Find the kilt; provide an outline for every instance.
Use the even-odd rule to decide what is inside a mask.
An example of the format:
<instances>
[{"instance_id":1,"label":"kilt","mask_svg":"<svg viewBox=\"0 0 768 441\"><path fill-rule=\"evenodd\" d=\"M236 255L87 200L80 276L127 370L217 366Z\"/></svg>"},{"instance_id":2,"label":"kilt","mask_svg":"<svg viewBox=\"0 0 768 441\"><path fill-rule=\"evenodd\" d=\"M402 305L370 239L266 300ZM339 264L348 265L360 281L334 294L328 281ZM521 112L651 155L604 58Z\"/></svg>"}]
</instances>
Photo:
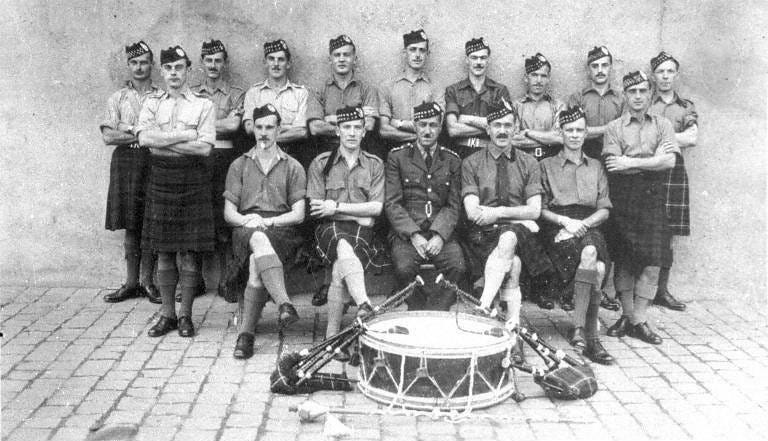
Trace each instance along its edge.
<instances>
[{"instance_id":1,"label":"kilt","mask_svg":"<svg viewBox=\"0 0 768 441\"><path fill-rule=\"evenodd\" d=\"M332 221L321 223L315 230L315 242L318 253L325 263L329 264L333 264L337 258L337 245L340 239L345 239L352 247L355 254L360 260L364 269L373 268L379 268L383 265L378 262L377 255L383 251L376 248L373 244L373 229L370 227L365 227L361 226L354 221Z\"/></svg>"},{"instance_id":2,"label":"kilt","mask_svg":"<svg viewBox=\"0 0 768 441\"><path fill-rule=\"evenodd\" d=\"M214 226L217 239L224 235L228 236L231 229L224 219L224 199L223 194L225 190L225 182L229 167L234 160L241 155L239 151L233 148L229 149L219 149L213 148L208 159L208 163L210 168L211 176L212 205L213 211Z\"/></svg>"},{"instance_id":3,"label":"kilt","mask_svg":"<svg viewBox=\"0 0 768 441\"><path fill-rule=\"evenodd\" d=\"M609 186L614 207L608 225L606 237L611 255L616 262L637 275L647 266L663 266L669 259L671 235L665 207L666 197L665 186L667 171L660 172L646 172L629 175L609 175Z\"/></svg>"},{"instance_id":4,"label":"kilt","mask_svg":"<svg viewBox=\"0 0 768 441\"><path fill-rule=\"evenodd\" d=\"M142 248L152 250L156 252L213 251L215 239L214 235L213 214L211 202L211 184L210 171L205 158L189 156L178 157L153 156L150 175L147 189L142 239Z\"/></svg>"},{"instance_id":5,"label":"kilt","mask_svg":"<svg viewBox=\"0 0 768 441\"><path fill-rule=\"evenodd\" d=\"M563 284L569 282L574 276L579 264L581 253L584 247L591 245L596 248L599 260L606 263L610 260L607 245L600 227L590 228L582 238L573 238L556 243L554 240L561 228L548 222L543 225L539 236L548 255ZM549 207L549 210L557 214L580 220L587 218L596 211L595 208L575 205L558 207Z\"/></svg>"},{"instance_id":6,"label":"kilt","mask_svg":"<svg viewBox=\"0 0 768 441\"><path fill-rule=\"evenodd\" d=\"M491 253L497 245L500 235L508 230L515 233L517 240L516 254L520 257L524 271L532 277L537 276L552 270L552 263L534 234L530 230L518 223L508 224L504 223L480 227L474 225L469 226L465 248L471 276L473 280L483 275L486 261Z\"/></svg>"},{"instance_id":7,"label":"kilt","mask_svg":"<svg viewBox=\"0 0 768 441\"><path fill-rule=\"evenodd\" d=\"M149 173L150 155L149 150L144 148L131 148L127 145L120 145L115 148L112 155L110 167L110 180L108 190L106 213L105 228L112 231L124 229L140 231L142 227L145 201L145 192Z\"/></svg>"}]
</instances>

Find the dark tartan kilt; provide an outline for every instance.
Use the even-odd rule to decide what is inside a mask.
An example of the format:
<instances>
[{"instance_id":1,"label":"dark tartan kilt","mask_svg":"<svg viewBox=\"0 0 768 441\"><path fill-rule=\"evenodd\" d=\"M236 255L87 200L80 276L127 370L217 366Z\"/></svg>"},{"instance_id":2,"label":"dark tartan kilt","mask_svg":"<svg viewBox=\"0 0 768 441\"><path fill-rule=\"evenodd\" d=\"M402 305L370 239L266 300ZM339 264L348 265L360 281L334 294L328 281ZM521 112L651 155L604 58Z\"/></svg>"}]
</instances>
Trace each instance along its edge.
<instances>
[{"instance_id":1,"label":"dark tartan kilt","mask_svg":"<svg viewBox=\"0 0 768 441\"><path fill-rule=\"evenodd\" d=\"M610 260L607 245L600 227L590 228L582 238L573 238L556 243L554 239L562 227L548 223L544 223L539 236L554 267L563 283L569 282L574 276L579 264L583 248L590 245L596 248L599 261L606 263ZM575 219L583 220L593 214L596 210L595 208L572 205L560 207L549 207L549 210L557 214Z\"/></svg>"},{"instance_id":2,"label":"dark tartan kilt","mask_svg":"<svg viewBox=\"0 0 768 441\"><path fill-rule=\"evenodd\" d=\"M115 148L112 154L110 168L110 180L108 190L106 213L105 228L112 231L124 229L140 231L142 227L147 179L149 174L150 154L148 149L142 148L131 148L127 145L120 145Z\"/></svg>"},{"instance_id":3,"label":"dark tartan kilt","mask_svg":"<svg viewBox=\"0 0 768 441\"><path fill-rule=\"evenodd\" d=\"M153 156L146 198L142 239L142 248L157 252L212 251L214 247L214 236L213 213L211 201L211 183L210 170L204 157L194 157L190 156L178 157Z\"/></svg>"},{"instance_id":4,"label":"dark tartan kilt","mask_svg":"<svg viewBox=\"0 0 768 441\"><path fill-rule=\"evenodd\" d=\"M208 160L211 176L211 185L212 203L215 232L218 240L219 236L226 235L228 236L231 229L224 219L224 201L223 194L225 190L226 177L231 163L240 156L240 152L236 149L232 148L228 149L219 149L213 148Z\"/></svg>"},{"instance_id":5,"label":"dark tartan kilt","mask_svg":"<svg viewBox=\"0 0 768 441\"><path fill-rule=\"evenodd\" d=\"M645 172L631 175L609 175L609 183L613 208L609 219L606 237L611 255L616 262L638 275L645 266L663 266L669 259L671 232L668 226L665 203L666 199L666 192L665 188L666 172Z\"/></svg>"},{"instance_id":6,"label":"dark tartan kilt","mask_svg":"<svg viewBox=\"0 0 768 441\"><path fill-rule=\"evenodd\" d=\"M365 227L361 226L354 221L332 221L320 224L315 230L315 242L318 253L325 263L329 264L333 264L337 258L337 245L340 239L345 239L352 247L355 254L360 260L364 269L373 268L378 268L382 266L378 261L377 256L381 251L373 245L373 229L370 227Z\"/></svg>"},{"instance_id":7,"label":"dark tartan kilt","mask_svg":"<svg viewBox=\"0 0 768 441\"><path fill-rule=\"evenodd\" d=\"M534 233L527 228L518 223L498 224L484 227L470 226L467 231L465 247L466 255L473 280L483 275L486 261L491 253L497 245L500 235L508 230L515 233L517 240L516 254L520 259L525 272L532 277L537 276L553 269L552 264Z\"/></svg>"}]
</instances>

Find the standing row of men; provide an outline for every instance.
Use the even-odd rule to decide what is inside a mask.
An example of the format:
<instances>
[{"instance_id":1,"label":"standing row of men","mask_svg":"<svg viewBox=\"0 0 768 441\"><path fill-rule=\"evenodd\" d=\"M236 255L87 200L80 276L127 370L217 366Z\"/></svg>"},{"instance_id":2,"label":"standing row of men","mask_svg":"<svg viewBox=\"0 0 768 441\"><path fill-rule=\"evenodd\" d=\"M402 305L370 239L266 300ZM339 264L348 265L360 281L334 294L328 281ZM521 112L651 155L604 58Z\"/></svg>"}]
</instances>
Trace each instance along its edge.
<instances>
[{"instance_id":1,"label":"standing row of men","mask_svg":"<svg viewBox=\"0 0 768 441\"><path fill-rule=\"evenodd\" d=\"M573 342L584 341L592 359L605 359L592 325L593 298L604 276L607 251L598 241L579 241L579 261L584 265L565 272L537 246L535 220L549 221L579 239L607 218L607 189L591 207L583 197L582 185L593 186L577 167L564 196L548 195L556 207L587 205L596 212L547 210L540 200L547 184L535 159L557 156L566 170L569 140L565 125L584 119L585 154L570 155L574 165L582 158L607 156L608 171L615 174L620 197L633 207L620 218L638 228L633 233L618 219L608 231L618 244L616 280L625 314L608 335L633 335L656 343L658 338L645 324L644 311L653 296L669 306L679 306L665 287L671 261L669 211L668 190L684 180L684 169L662 174L670 165L682 166L677 145L695 145L696 115L691 102L679 99L673 89L679 63L663 52L651 61L657 88L652 107L674 121L676 134L648 113L652 90L647 77L635 85L625 79L625 98L610 88L611 55L603 46L588 53L591 87L571 96L569 109L547 94L551 65L541 53L526 60L527 95L511 105L507 88L485 77L491 50L481 38L466 43L468 78L447 88L443 99L423 73L430 46L423 30L403 35L407 64L405 73L382 87L378 97L354 75L355 43L342 34L328 44L333 74L313 100L306 89L288 81L291 53L282 39L264 45L269 78L243 94L220 77L228 56L221 41L204 42L201 58L208 78L190 91L186 81L191 60L179 46L161 52L161 68L168 91L162 92L150 85L152 53L143 41L125 48L133 80L111 98L102 131L106 143L116 145L111 172L107 229L126 229L127 284L104 299L111 302L141 294L163 303L162 317L149 333L158 336L177 328L182 335L194 335L190 308L200 280L200 254L228 241L226 222L235 228L232 241L236 263L249 267L244 306L246 320L234 356L245 357L252 353L253 329L269 293L279 306L280 322L285 325L298 319L285 290L282 266L299 245L294 227L305 219L304 196L308 197L310 215L320 220L314 233L322 256L331 267L328 334L338 331L345 300L350 295L363 313L369 310L362 271L371 258L371 227L384 206L392 228L391 243L399 284L410 282L419 262L429 259L453 280L460 280L465 270L483 276L482 305L488 308L497 291L510 308L519 308L519 276L523 265L530 276L573 281L577 311ZM374 131L394 145L415 141L391 151L385 171L379 158L359 148ZM243 128L257 142L245 156L238 156L231 141L242 119ZM462 217L467 217L467 263L454 233ZM447 309L451 303L441 297L413 299L413 306ZM436 144L443 123L459 154ZM178 321L172 296L180 279L182 303ZM655 196L651 216L638 187ZM682 210L675 223L682 234L687 227L687 211ZM158 255L157 290L151 280L154 253ZM657 159L650 164L620 158ZM610 132L609 121L625 121ZM301 142L310 134L321 142ZM617 120L627 106L631 115ZM552 307L546 295L540 305ZM445 101L445 113L437 102Z\"/></svg>"}]
</instances>

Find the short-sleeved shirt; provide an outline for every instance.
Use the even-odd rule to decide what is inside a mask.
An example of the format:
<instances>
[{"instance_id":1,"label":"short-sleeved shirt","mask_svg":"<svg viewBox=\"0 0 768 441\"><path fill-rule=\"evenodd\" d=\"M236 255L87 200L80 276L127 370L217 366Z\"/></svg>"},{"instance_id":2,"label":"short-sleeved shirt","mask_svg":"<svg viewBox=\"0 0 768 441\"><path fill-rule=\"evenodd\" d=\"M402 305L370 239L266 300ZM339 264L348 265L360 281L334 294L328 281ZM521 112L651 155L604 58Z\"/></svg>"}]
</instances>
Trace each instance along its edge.
<instances>
[{"instance_id":1,"label":"short-sleeved shirt","mask_svg":"<svg viewBox=\"0 0 768 441\"><path fill-rule=\"evenodd\" d=\"M502 106L502 99L511 102L510 94L507 87L487 77L479 93L475 90L469 80L466 78L447 87L445 91L446 114L453 113L457 115L470 115L483 117L487 116L489 108Z\"/></svg>"},{"instance_id":2,"label":"short-sleeved shirt","mask_svg":"<svg viewBox=\"0 0 768 441\"><path fill-rule=\"evenodd\" d=\"M145 92L141 92L134 88L131 81L127 81L124 87L111 95L108 100L105 114L100 124L100 128L106 127L117 130L119 124L122 123L130 125L136 125L143 105L150 96L158 96L163 93L160 89L153 85Z\"/></svg>"},{"instance_id":3,"label":"short-sleeved shirt","mask_svg":"<svg viewBox=\"0 0 768 441\"><path fill-rule=\"evenodd\" d=\"M671 103L665 103L660 96L654 96L649 112L658 114L664 116L672 122L675 133L683 132L692 126L698 124L698 116L694 105L692 101L686 99L682 99L674 92L674 97Z\"/></svg>"},{"instance_id":4,"label":"short-sleeved shirt","mask_svg":"<svg viewBox=\"0 0 768 441\"><path fill-rule=\"evenodd\" d=\"M174 98L167 92L150 97L142 107L136 131L137 135L141 130L156 129L164 131L192 129L196 130L198 134L197 141L204 142L214 145L216 137L215 127L216 113L212 101L193 92L188 87L181 91L178 98Z\"/></svg>"},{"instance_id":5,"label":"short-sleeved shirt","mask_svg":"<svg viewBox=\"0 0 768 441\"><path fill-rule=\"evenodd\" d=\"M241 116L243 112L243 104L244 92L241 88L231 85L225 81L220 81L214 85L207 79L199 84L191 86L191 90L200 96L207 98L213 102L217 120L229 118L235 116ZM232 134L218 134L214 148L232 148Z\"/></svg>"},{"instance_id":6,"label":"short-sleeved shirt","mask_svg":"<svg viewBox=\"0 0 768 441\"><path fill-rule=\"evenodd\" d=\"M521 130L526 129L532 130L547 131L558 126L558 115L564 108L564 104L559 100L550 96L549 94L544 94L539 100L535 100L528 94L512 103L521 121Z\"/></svg>"},{"instance_id":7,"label":"short-sleeved shirt","mask_svg":"<svg viewBox=\"0 0 768 441\"><path fill-rule=\"evenodd\" d=\"M341 154L338 154L327 176L323 176L323 170L329 158L333 152L325 152L317 156L310 165L308 172L307 197L311 199L332 200L343 203L384 202L384 189L385 185L384 168L382 160L376 156L360 150L357 162L350 168Z\"/></svg>"},{"instance_id":8,"label":"short-sleeved shirt","mask_svg":"<svg viewBox=\"0 0 768 441\"><path fill-rule=\"evenodd\" d=\"M323 84L314 95L314 99L310 99L307 112L307 120L324 119L325 116L334 114L340 108L349 106L354 107L369 107L374 109L374 114L365 116L378 116L378 101L377 92L362 81L353 73L351 79L343 90L332 76L327 80Z\"/></svg>"},{"instance_id":9,"label":"short-sleeved shirt","mask_svg":"<svg viewBox=\"0 0 768 441\"><path fill-rule=\"evenodd\" d=\"M641 121L627 113L607 125L603 140L603 156L611 155L635 157L648 157L655 156L660 145L665 142L672 144L675 148L673 152L679 154L680 150L676 141L672 124L667 118L654 114L645 112Z\"/></svg>"},{"instance_id":10,"label":"short-sleeved shirt","mask_svg":"<svg viewBox=\"0 0 768 441\"><path fill-rule=\"evenodd\" d=\"M444 96L435 86L429 78L422 73L413 83L403 74L391 80L385 81L378 90L379 114L380 116L402 120L412 120L413 108L425 102L437 102L440 106L444 108Z\"/></svg>"},{"instance_id":11,"label":"short-sleeved shirt","mask_svg":"<svg viewBox=\"0 0 768 441\"><path fill-rule=\"evenodd\" d=\"M255 108L268 104L272 104L277 109L281 119L281 125L284 127L302 127L306 126L308 104L310 100L309 95L309 91L303 86L295 84L289 81L280 89L276 90L270 87L268 80L253 85L245 94L243 108L244 112L243 117L243 121L252 120L253 112Z\"/></svg>"},{"instance_id":12,"label":"short-sleeved shirt","mask_svg":"<svg viewBox=\"0 0 768 441\"><path fill-rule=\"evenodd\" d=\"M298 161L288 155L278 147L277 161L267 171L263 170L258 159L253 151L247 152L236 159L230 166L226 179L225 189L223 197L237 206L239 212L243 213L252 211L282 213L289 212L294 204L304 198L306 193L306 175L303 168Z\"/></svg>"},{"instance_id":13,"label":"short-sleeved shirt","mask_svg":"<svg viewBox=\"0 0 768 441\"><path fill-rule=\"evenodd\" d=\"M510 207L526 205L527 199L543 193L540 168L536 159L527 153L508 147L505 151L499 152L493 146L489 147L475 153L465 159L462 164L462 199L469 195L478 195L480 205L495 207L501 205L496 193L497 185L497 161L502 160L502 156L506 157L509 182L509 191Z\"/></svg>"},{"instance_id":14,"label":"short-sleeved shirt","mask_svg":"<svg viewBox=\"0 0 768 441\"><path fill-rule=\"evenodd\" d=\"M625 101L621 93L610 86L602 96L596 89L590 86L582 90L571 95L568 100L568 106L573 106L578 105L583 109L586 116L587 126L591 127L602 126L621 116L625 108Z\"/></svg>"},{"instance_id":15,"label":"short-sleeved shirt","mask_svg":"<svg viewBox=\"0 0 768 441\"><path fill-rule=\"evenodd\" d=\"M542 208L577 205L599 209L605 208L610 209L612 205L610 200L607 175L600 161L583 154L578 163L566 158L562 151L555 156L546 158L540 162L544 192L542 202Z\"/></svg>"}]
</instances>

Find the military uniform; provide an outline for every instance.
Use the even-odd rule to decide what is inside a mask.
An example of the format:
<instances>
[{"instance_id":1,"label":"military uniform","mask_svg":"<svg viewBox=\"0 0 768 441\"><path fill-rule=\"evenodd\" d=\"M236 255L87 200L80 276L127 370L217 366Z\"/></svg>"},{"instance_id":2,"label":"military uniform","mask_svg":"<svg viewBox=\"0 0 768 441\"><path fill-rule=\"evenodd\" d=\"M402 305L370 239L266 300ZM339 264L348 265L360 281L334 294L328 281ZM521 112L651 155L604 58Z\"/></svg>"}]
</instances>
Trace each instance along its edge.
<instances>
[{"instance_id":1,"label":"military uniform","mask_svg":"<svg viewBox=\"0 0 768 441\"><path fill-rule=\"evenodd\" d=\"M564 103L548 94L544 94L539 100L534 100L529 94L527 94L513 103L514 107L520 121L520 130L550 131L557 126L558 115L564 108ZM543 144L536 147L520 149L530 154L540 161L545 158L556 155L561 148L558 146L548 146Z\"/></svg>"},{"instance_id":2,"label":"military uniform","mask_svg":"<svg viewBox=\"0 0 768 441\"><path fill-rule=\"evenodd\" d=\"M622 115L625 108L625 103L624 98L621 92L609 87L602 96L595 88L590 86L585 88L581 91L571 95L567 103L569 107L578 106L584 110L586 117L588 127L601 126L605 125ZM603 139L599 137L585 140L583 148L584 153L593 158L600 159L603 146Z\"/></svg>"},{"instance_id":3,"label":"military uniform","mask_svg":"<svg viewBox=\"0 0 768 441\"><path fill-rule=\"evenodd\" d=\"M488 115L490 108L501 106L503 101L511 102L510 94L506 86L487 77L479 93L475 89L467 78L447 87L445 91L446 115L453 113L458 117L463 114L484 117ZM491 141L486 133L475 137L462 137L453 139L455 150L461 158L465 158L482 148L487 147Z\"/></svg>"}]
</instances>

